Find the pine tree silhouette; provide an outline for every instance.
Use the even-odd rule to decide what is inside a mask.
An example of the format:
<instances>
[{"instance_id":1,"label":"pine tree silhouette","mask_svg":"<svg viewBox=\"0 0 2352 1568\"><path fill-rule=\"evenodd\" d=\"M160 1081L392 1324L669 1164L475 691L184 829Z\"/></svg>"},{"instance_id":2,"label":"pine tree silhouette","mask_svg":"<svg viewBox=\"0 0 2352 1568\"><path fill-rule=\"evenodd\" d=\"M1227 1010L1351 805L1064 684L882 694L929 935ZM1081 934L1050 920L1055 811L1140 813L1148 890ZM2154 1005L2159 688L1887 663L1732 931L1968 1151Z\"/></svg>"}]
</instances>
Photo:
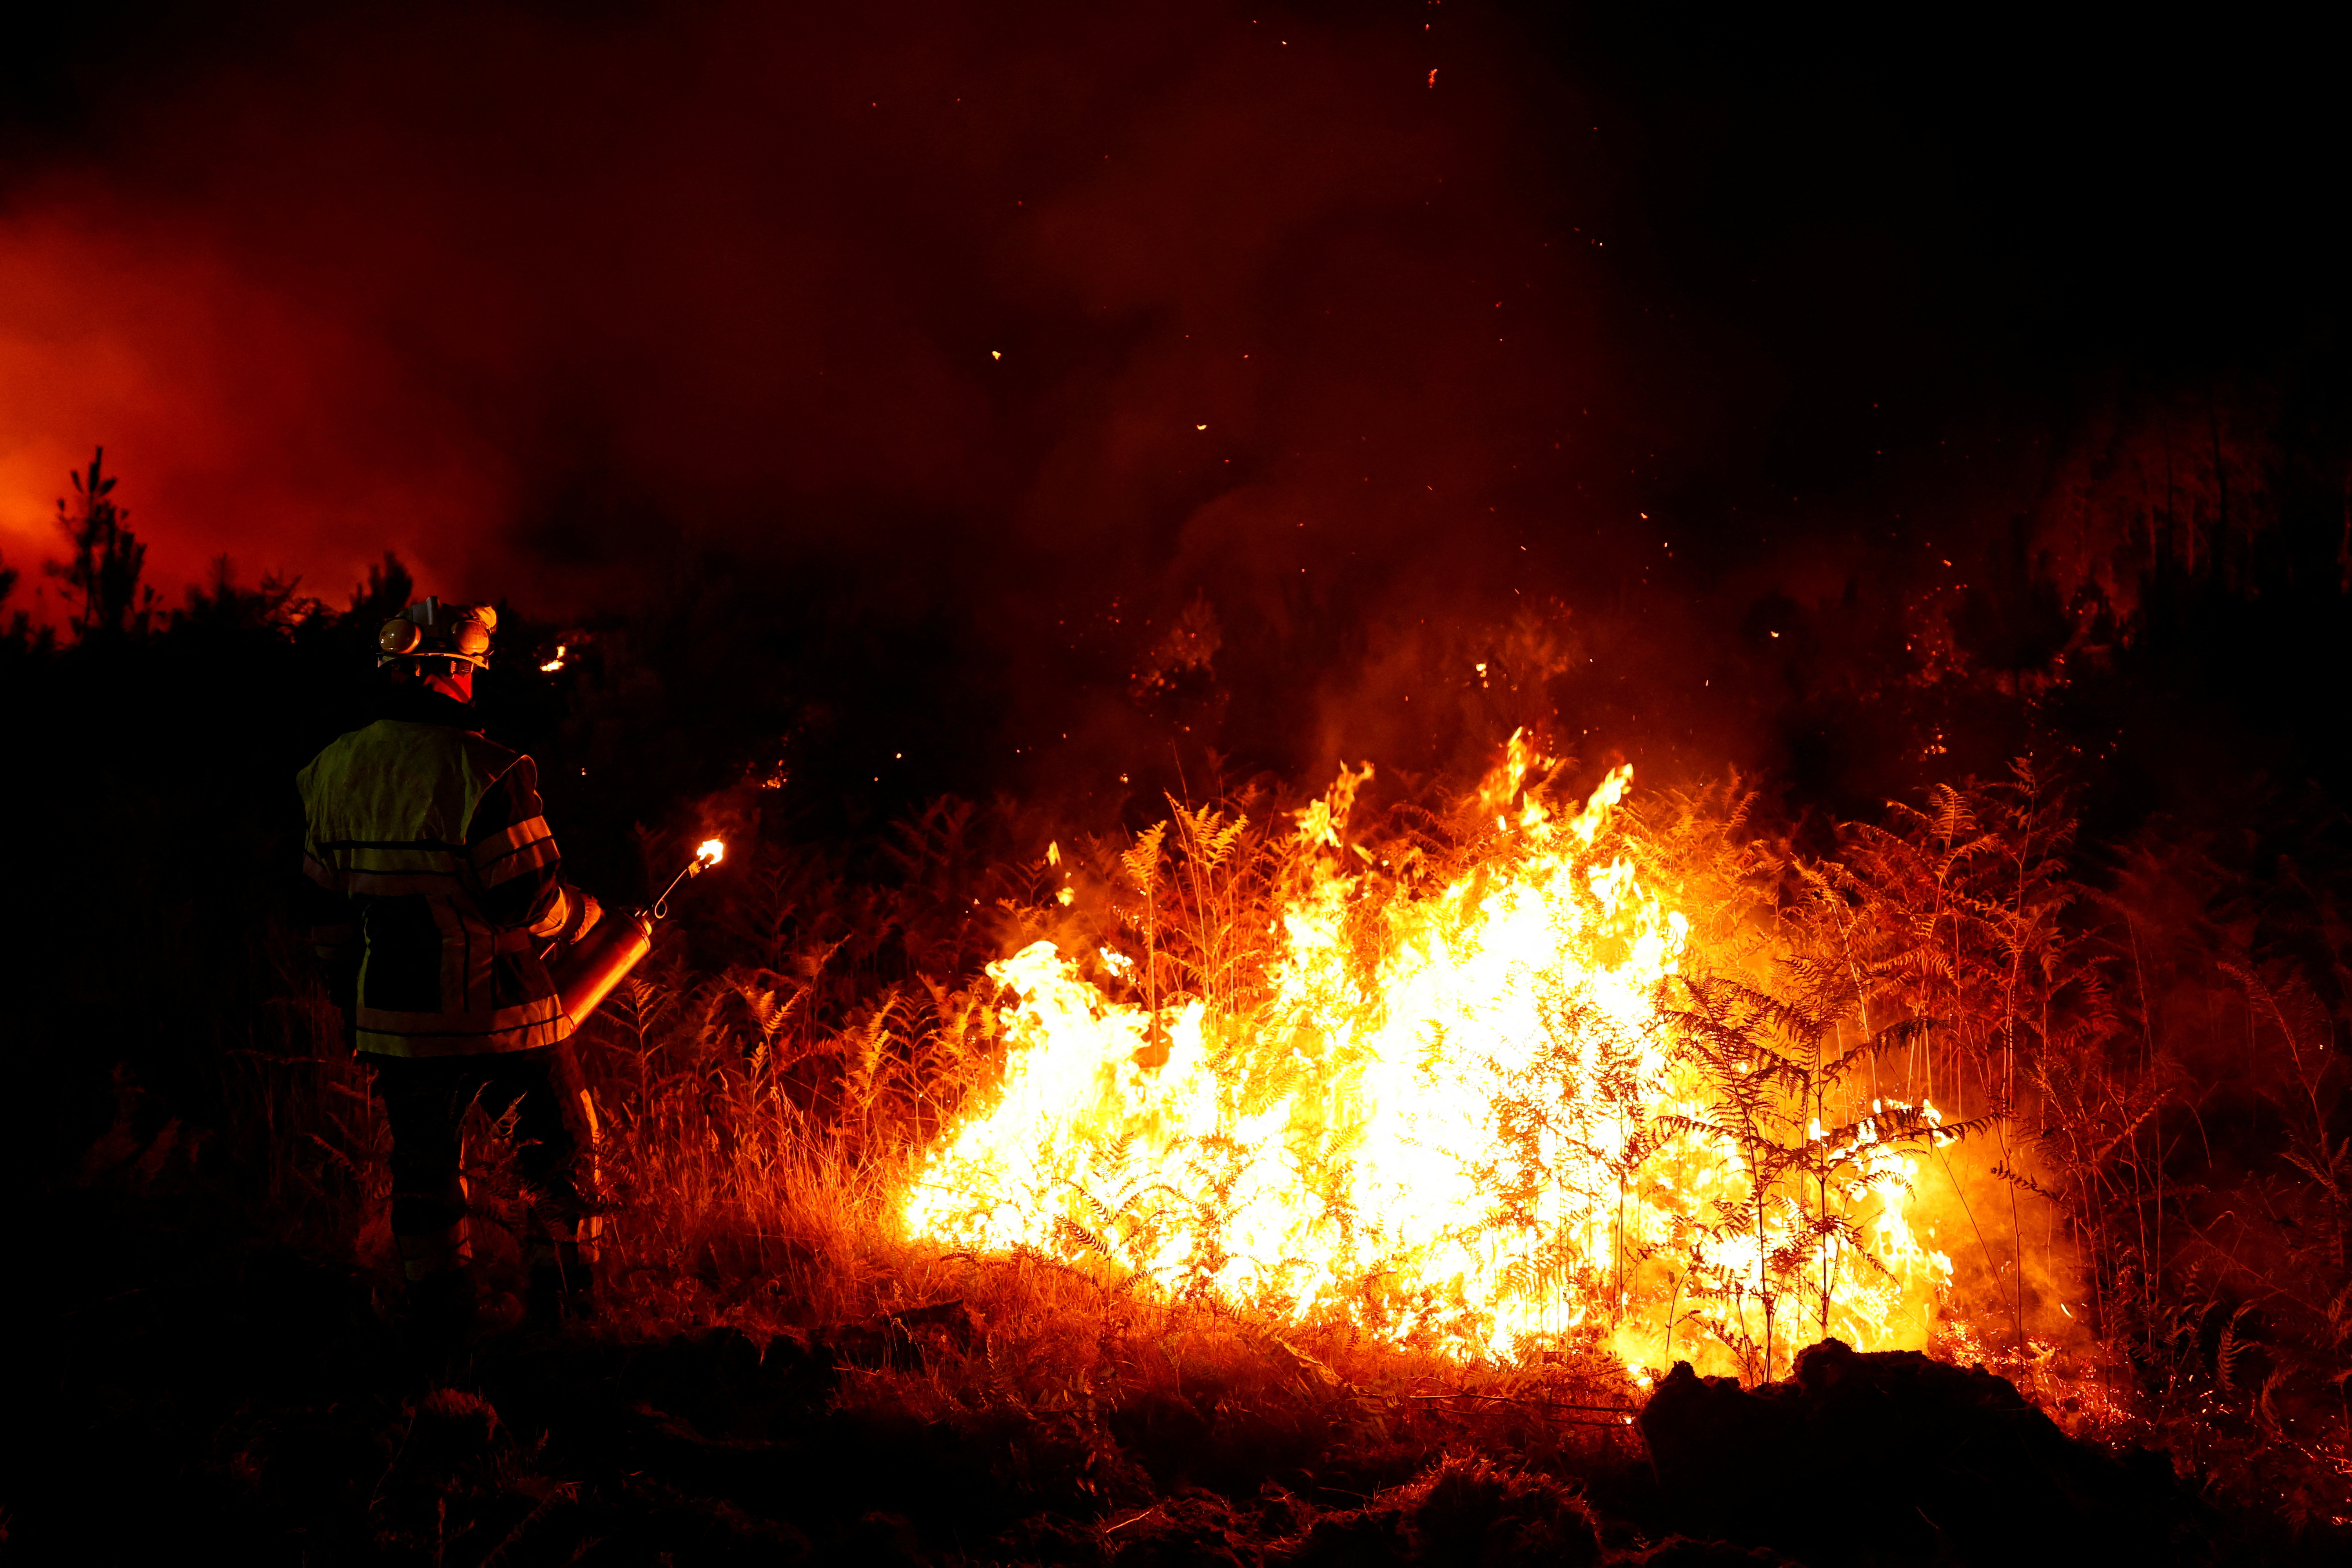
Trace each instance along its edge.
<instances>
[{"instance_id":1,"label":"pine tree silhouette","mask_svg":"<svg viewBox=\"0 0 2352 1568\"><path fill-rule=\"evenodd\" d=\"M155 611L157 595L141 584L145 547L126 526L127 512L108 498L118 481L102 474L103 447L99 447L87 471L71 475L79 510L70 514L62 497L58 503L58 525L74 549L71 562L46 563L48 574L65 583L67 595L76 601L71 621L80 640L147 632Z\"/></svg>"}]
</instances>

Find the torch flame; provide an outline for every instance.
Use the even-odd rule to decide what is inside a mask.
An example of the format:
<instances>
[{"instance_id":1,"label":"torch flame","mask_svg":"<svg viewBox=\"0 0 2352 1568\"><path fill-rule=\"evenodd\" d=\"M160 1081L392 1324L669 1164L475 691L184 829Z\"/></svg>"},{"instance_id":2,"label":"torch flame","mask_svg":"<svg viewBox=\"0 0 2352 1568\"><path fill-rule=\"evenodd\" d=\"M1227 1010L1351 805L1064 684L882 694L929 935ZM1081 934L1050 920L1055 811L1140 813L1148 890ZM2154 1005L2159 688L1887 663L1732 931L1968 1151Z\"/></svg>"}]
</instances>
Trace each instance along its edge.
<instances>
[{"instance_id":1,"label":"torch flame","mask_svg":"<svg viewBox=\"0 0 2352 1568\"><path fill-rule=\"evenodd\" d=\"M724 857L725 847L722 841L713 838L703 842L697 850L695 858L699 864L705 867L716 866Z\"/></svg>"},{"instance_id":2,"label":"torch flame","mask_svg":"<svg viewBox=\"0 0 2352 1568\"><path fill-rule=\"evenodd\" d=\"M1615 769L1578 811L1548 805L1528 772L1543 761L1516 735L1507 759L1467 802L1463 820L1486 823L1450 884L1411 891L1339 851L1359 773L1298 816L1298 855L1317 868L1283 907L1265 996L1246 1011L1214 1016L1198 996L1166 998L1159 1015L1106 994L1048 941L989 967L1014 999L1002 1013L1009 1051L999 1088L936 1144L906 1192L906 1230L963 1249L1028 1249L1296 1321L1339 1321L1378 1339L1465 1357L1504 1356L1571 1338L1612 1350L1634 1371L1685 1359L1726 1372L1755 1365L1777 1303L1780 1329L1767 1360L1783 1363L1796 1322L1869 1350L1925 1345L1952 1268L1908 1204L1918 1162L1901 1140L1938 1121L1933 1107L1852 1106L1832 1131L1797 1117L1780 1140L1842 1176L1799 1204L1770 1190L1786 1159L1734 1134L1722 1103L1749 1091L1743 1064L1717 1061L1716 1075L1675 1042L1706 1023L1691 923L1655 884L1669 860L1619 809L1632 770ZM1105 968L1126 974L1133 960L1104 951Z\"/></svg>"}]
</instances>

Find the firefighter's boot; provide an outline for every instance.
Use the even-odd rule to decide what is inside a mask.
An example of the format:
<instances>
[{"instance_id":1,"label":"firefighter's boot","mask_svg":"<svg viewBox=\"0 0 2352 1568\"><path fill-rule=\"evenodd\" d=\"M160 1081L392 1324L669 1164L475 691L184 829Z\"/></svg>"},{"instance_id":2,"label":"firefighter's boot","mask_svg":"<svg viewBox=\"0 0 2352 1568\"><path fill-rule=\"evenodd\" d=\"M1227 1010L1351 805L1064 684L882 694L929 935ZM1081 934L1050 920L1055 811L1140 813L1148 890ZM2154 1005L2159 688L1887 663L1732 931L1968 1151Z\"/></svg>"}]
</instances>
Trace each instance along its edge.
<instances>
[{"instance_id":1,"label":"firefighter's boot","mask_svg":"<svg viewBox=\"0 0 2352 1568\"><path fill-rule=\"evenodd\" d=\"M595 1316L594 1278L596 1267L596 1243L592 1239L547 1238L534 1242L530 1247L527 1300L529 1321L536 1327L553 1331L567 1322L583 1321Z\"/></svg>"},{"instance_id":2,"label":"firefighter's boot","mask_svg":"<svg viewBox=\"0 0 2352 1568\"><path fill-rule=\"evenodd\" d=\"M475 1324L478 1300L470 1273L470 1239L467 1223L463 1217L435 1232L395 1237L405 1279L404 1314L406 1329L422 1350L450 1351L462 1344Z\"/></svg>"}]
</instances>

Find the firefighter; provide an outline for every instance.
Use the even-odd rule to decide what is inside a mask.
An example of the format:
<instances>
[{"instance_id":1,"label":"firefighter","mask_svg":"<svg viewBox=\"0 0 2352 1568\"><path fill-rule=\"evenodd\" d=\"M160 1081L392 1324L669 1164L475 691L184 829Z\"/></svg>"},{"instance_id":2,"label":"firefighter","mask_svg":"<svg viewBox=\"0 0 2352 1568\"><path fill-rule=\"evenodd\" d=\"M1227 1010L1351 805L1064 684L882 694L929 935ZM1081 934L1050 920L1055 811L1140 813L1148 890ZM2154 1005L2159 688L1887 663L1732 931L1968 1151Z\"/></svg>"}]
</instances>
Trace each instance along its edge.
<instances>
[{"instance_id":1,"label":"firefighter","mask_svg":"<svg viewBox=\"0 0 2352 1568\"><path fill-rule=\"evenodd\" d=\"M572 1029L542 956L586 933L602 913L594 900L562 882L557 846L543 815L533 760L485 739L472 708L475 674L487 666L497 612L425 598L383 624L379 637L383 717L330 744L298 775L306 817L303 890L313 947L333 974L349 1039L370 1065L392 1130L392 1228L405 1277L408 1321L425 1338L463 1337L478 1314L458 1127L474 1102L494 1121L513 1112L518 1166L528 1212L529 1310L544 1324L592 1311L598 1219L592 1209L594 1117L566 1039Z\"/></svg>"}]
</instances>

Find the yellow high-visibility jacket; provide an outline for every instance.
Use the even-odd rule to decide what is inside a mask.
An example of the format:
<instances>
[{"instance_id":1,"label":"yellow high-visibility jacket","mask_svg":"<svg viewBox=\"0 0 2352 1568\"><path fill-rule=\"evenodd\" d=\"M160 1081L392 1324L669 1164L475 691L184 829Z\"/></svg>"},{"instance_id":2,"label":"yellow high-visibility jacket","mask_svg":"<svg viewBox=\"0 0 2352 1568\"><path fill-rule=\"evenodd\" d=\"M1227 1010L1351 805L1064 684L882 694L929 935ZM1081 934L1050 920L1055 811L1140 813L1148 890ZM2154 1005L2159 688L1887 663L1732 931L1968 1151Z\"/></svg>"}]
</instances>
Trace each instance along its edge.
<instances>
[{"instance_id":1,"label":"yellow high-visibility jacket","mask_svg":"<svg viewBox=\"0 0 2352 1568\"><path fill-rule=\"evenodd\" d=\"M557 1044L572 1030L538 951L579 921L587 901L561 882L558 848L542 814L533 761L464 728L466 710L448 702L446 723L383 720L338 738L297 775L306 816L305 896L312 944L331 965L358 953L354 1042L361 1051L404 1058L511 1051Z\"/></svg>"}]
</instances>

